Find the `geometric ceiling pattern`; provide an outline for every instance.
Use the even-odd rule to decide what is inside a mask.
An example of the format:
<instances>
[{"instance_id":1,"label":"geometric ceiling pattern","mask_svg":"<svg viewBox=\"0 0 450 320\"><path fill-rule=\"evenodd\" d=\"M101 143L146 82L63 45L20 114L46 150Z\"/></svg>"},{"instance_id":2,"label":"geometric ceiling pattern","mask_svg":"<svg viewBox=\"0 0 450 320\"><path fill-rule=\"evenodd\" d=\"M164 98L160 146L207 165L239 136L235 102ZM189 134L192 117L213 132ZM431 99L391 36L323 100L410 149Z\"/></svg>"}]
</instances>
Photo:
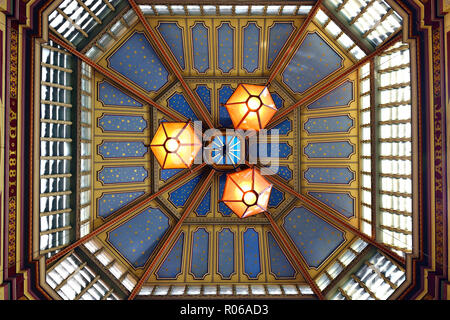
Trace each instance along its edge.
<instances>
[{"instance_id":1,"label":"geometric ceiling pattern","mask_svg":"<svg viewBox=\"0 0 450 320\"><path fill-rule=\"evenodd\" d=\"M302 298L325 298L320 285L324 276L340 281L331 270L362 262L357 258L365 246L359 245L361 238L373 245L363 253L375 251L380 247L361 231L362 205L361 145L365 143L359 133L362 121L359 95L362 90L360 65L354 54L314 17L320 5L316 5L309 15L301 13L265 15L238 14L226 15L197 15L151 14L157 6L140 6L134 1L129 1L132 18L127 17L126 28L115 34L113 20L106 28L112 40L96 56L69 46L53 35L57 43L92 67L89 128L90 177L91 229L74 246L78 248L89 239L102 248L100 253L112 257L107 266L118 264L125 272L120 281L128 277L133 284L125 290L129 298L145 296L144 291L185 286L191 288L228 285L284 285L306 286L312 291ZM249 157L259 158L255 167L272 172L267 178L272 185L266 212L240 220L221 200L224 194L227 172L215 166L195 163L191 169L162 169L150 149L150 143L163 122L198 121L203 131L213 128L223 130L235 128L225 104L242 83L267 85L278 111L267 126L267 141L261 140L243 146ZM99 257L98 250L82 254ZM239 157L241 152L236 148L233 155ZM64 249L51 259L64 255Z\"/></svg>"},{"instance_id":2,"label":"geometric ceiling pattern","mask_svg":"<svg viewBox=\"0 0 450 320\"><path fill-rule=\"evenodd\" d=\"M99 59L98 63L105 65L139 90L147 93L164 108L160 111L148 107L145 102L112 84L100 74L96 74L95 115L97 119L94 140L99 149L94 161L95 170L99 173L94 187L99 222L113 217L145 192L155 191L171 186L157 197L161 207L145 206L130 219L124 219L109 231L104 244L138 275L147 269L157 248L163 246L172 225L182 218L187 205L193 205L176 235L147 278L147 283L228 283L308 282L287 250L297 250L303 265L313 274L333 255L350 244L355 236L340 229L305 207L293 207L296 197L274 184L269 203L269 213L277 220L293 247L288 249L275 232L264 214L246 219L244 225L221 200L227 174L218 172L205 182L207 170L179 179L187 172L180 169L161 169L152 159L151 154L146 148L159 123L179 119L204 120L204 116L193 103L185 87L177 81L171 83L170 70L147 35L143 25L139 23L123 35L120 41ZM359 214L357 205L358 195L353 190L357 183L357 140L353 130L358 127L354 95L357 89L353 74L342 85L304 108L297 109L269 125L268 142L250 146L249 153L260 156L260 166L271 167L271 162L280 161L274 176L297 192L310 195L340 218L344 217L355 224ZM223 105L241 82L264 84L286 43L301 26L302 19L273 18L257 20L242 17L230 20L218 18L199 20L148 19L161 46L168 48L172 60L185 78L189 89L198 94L199 102L216 128L233 128L230 116ZM282 110L292 105L297 98L293 95L303 93L344 66L345 54L326 39L326 35L311 23L311 32L306 35L280 75L280 80L269 87L278 109Z\"/></svg>"}]
</instances>

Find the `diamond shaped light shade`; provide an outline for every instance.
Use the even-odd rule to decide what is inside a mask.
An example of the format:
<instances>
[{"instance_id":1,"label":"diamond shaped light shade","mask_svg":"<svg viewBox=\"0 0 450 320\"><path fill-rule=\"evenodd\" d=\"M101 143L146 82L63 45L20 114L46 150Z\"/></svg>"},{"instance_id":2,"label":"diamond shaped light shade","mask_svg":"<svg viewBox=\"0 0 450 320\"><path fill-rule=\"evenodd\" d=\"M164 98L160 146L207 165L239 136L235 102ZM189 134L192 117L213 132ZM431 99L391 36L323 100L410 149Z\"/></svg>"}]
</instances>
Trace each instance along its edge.
<instances>
[{"instance_id":1,"label":"diamond shaped light shade","mask_svg":"<svg viewBox=\"0 0 450 320\"><path fill-rule=\"evenodd\" d=\"M196 135L190 122L162 122L159 127L150 145L151 149L160 165L164 169L176 169L189 168L193 163L194 159L202 146L200 138Z\"/></svg>"},{"instance_id":2,"label":"diamond shaped light shade","mask_svg":"<svg viewBox=\"0 0 450 320\"><path fill-rule=\"evenodd\" d=\"M267 208L271 192L272 186L260 173L258 169L250 168L245 170L229 174L228 173L223 194L221 201L225 203L229 208L241 218L247 217L261 213L267 210Z\"/></svg>"},{"instance_id":3,"label":"diamond shaped light shade","mask_svg":"<svg viewBox=\"0 0 450 320\"><path fill-rule=\"evenodd\" d=\"M263 86L247 84L240 84L231 96L225 105L235 128L246 130L252 129L258 131L265 127L273 117L277 110L271 95L267 87Z\"/></svg>"}]
</instances>

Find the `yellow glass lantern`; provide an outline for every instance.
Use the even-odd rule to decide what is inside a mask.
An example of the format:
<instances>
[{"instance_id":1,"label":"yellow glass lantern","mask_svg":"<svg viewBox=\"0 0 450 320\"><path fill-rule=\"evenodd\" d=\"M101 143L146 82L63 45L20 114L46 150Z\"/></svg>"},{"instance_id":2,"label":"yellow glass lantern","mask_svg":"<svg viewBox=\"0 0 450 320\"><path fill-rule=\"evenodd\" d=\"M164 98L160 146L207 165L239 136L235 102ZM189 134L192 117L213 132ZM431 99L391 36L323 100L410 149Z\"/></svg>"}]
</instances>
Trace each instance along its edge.
<instances>
[{"instance_id":1,"label":"yellow glass lantern","mask_svg":"<svg viewBox=\"0 0 450 320\"><path fill-rule=\"evenodd\" d=\"M241 218L247 217L261 213L267 210L269 200L272 188L272 184L267 181L256 168L250 168L245 170L226 175L228 176L225 185L223 195L221 201L225 203L231 210Z\"/></svg>"},{"instance_id":2,"label":"yellow glass lantern","mask_svg":"<svg viewBox=\"0 0 450 320\"><path fill-rule=\"evenodd\" d=\"M277 111L274 101L267 87L265 86L246 84L240 84L228 100L225 105L235 128L246 130L252 129L258 131L264 128L269 122Z\"/></svg>"},{"instance_id":3,"label":"yellow glass lantern","mask_svg":"<svg viewBox=\"0 0 450 320\"><path fill-rule=\"evenodd\" d=\"M150 145L151 149L160 165L164 169L177 169L190 168L193 163L195 157L202 147L201 141L195 133L193 128L190 122L161 122L161 123Z\"/></svg>"}]
</instances>

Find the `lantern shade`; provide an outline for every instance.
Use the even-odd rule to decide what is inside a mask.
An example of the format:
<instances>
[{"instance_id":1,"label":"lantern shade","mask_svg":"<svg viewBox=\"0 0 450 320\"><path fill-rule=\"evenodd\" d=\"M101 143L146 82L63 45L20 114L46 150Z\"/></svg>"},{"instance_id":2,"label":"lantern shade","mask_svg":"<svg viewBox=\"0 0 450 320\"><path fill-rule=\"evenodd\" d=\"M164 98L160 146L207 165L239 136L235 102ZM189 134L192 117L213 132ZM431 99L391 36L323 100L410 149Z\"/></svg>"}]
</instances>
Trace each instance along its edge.
<instances>
[{"instance_id":1,"label":"lantern shade","mask_svg":"<svg viewBox=\"0 0 450 320\"><path fill-rule=\"evenodd\" d=\"M261 213L267 210L269 200L272 186L260 173L256 168L250 168L245 170L226 175L228 176L225 185L223 195L221 201L225 203L229 208L241 218L247 217Z\"/></svg>"},{"instance_id":2,"label":"lantern shade","mask_svg":"<svg viewBox=\"0 0 450 320\"><path fill-rule=\"evenodd\" d=\"M190 122L162 122L152 140L150 147L162 169L176 169L189 168L193 163L194 159L202 146L201 141L195 133L193 128L190 124Z\"/></svg>"},{"instance_id":3,"label":"lantern shade","mask_svg":"<svg viewBox=\"0 0 450 320\"><path fill-rule=\"evenodd\" d=\"M240 84L228 100L225 105L235 128L246 130L252 129L258 131L265 127L273 117L277 110L271 95L267 87L265 86L245 84Z\"/></svg>"}]
</instances>

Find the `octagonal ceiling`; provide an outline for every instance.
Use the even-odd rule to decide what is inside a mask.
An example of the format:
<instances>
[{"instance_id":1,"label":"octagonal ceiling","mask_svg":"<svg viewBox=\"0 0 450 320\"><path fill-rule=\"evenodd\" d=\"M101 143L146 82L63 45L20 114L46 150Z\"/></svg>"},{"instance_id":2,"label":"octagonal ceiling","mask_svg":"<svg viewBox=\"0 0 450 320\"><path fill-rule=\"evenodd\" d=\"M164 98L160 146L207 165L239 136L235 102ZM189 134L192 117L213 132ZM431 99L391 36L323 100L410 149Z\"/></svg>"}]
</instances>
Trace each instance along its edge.
<instances>
[{"instance_id":1,"label":"octagonal ceiling","mask_svg":"<svg viewBox=\"0 0 450 320\"><path fill-rule=\"evenodd\" d=\"M89 254L110 268L117 263L129 285L123 291L142 298L168 286L187 286L195 291L196 286L238 285L296 285L298 298L323 297L318 286L320 276L327 272L337 259L350 252L356 257L372 239L360 231L362 215L360 148L362 139L359 134L361 105L357 97L361 91L361 48L344 44L324 26L320 16L326 8L306 3L280 15L271 15L267 12L238 14L234 5L232 13L207 14L214 6L200 6L202 14L163 12L167 6L137 4L130 0L131 8L117 0L114 16L86 47L66 45L56 25L51 39L57 48L64 48L79 58L90 71L82 74L91 87L80 90L89 93L91 122L90 147L90 228L81 238ZM273 185L267 213L240 219L220 201L224 189L226 174L206 165L195 165L191 170L162 169L148 147L161 121L201 121L204 128L234 128L224 104L241 82L268 86L278 110L268 127L268 153L256 166L266 167L277 158L280 166L268 178ZM250 153L260 156L262 145L250 146ZM48 254L51 263L62 257L62 252ZM68 10L64 1L59 10Z\"/></svg>"}]
</instances>

